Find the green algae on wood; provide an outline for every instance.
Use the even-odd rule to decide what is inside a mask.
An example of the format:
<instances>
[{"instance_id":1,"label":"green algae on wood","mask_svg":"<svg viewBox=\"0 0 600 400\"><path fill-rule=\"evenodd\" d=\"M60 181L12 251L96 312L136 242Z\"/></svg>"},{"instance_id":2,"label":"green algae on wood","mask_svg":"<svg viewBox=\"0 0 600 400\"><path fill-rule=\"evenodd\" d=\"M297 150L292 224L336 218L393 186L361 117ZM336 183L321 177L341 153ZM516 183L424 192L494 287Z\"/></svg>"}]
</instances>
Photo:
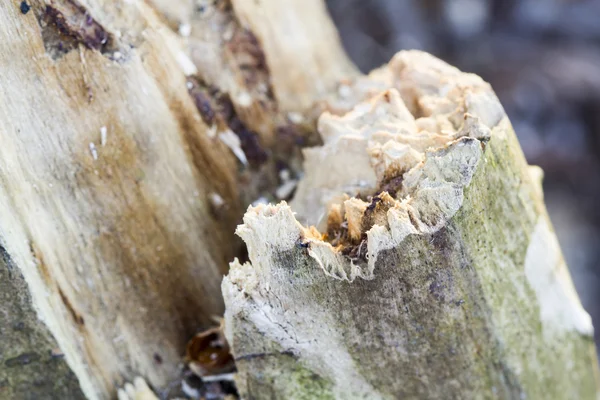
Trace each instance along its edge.
<instances>
[{"instance_id":1,"label":"green algae on wood","mask_svg":"<svg viewBox=\"0 0 600 400\"><path fill-rule=\"evenodd\" d=\"M0 382L0 399L47 400L59 399L64 400L79 400L85 398L79 387L79 382L68 366L57 344L46 327L39 320L28 293L25 280L2 246L0 246Z\"/></svg>"},{"instance_id":2,"label":"green algae on wood","mask_svg":"<svg viewBox=\"0 0 600 400\"><path fill-rule=\"evenodd\" d=\"M322 117L321 128L325 130L324 147L311 150L313 159L351 164L354 155L371 157L371 164L360 161L361 168L374 168L369 183L362 183L346 170L327 169L339 175L332 188L318 176L322 165L310 165L291 208L285 204L250 207L238 232L248 246L250 263L234 262L223 284L226 307L226 332L236 358L240 358L237 378L243 398L302 398L311 390L283 392L263 378L277 375L277 382L294 382L297 367L305 369L331 383L318 389L318 395L344 399L446 399L450 398L503 399L597 399L599 384L591 321L576 295L546 213L539 181L540 171L526 163L514 133L491 88L476 76L463 73L421 52L402 52L383 68L356 82L353 90L358 102L368 99L346 114ZM394 174L403 180L394 198L377 190L379 185ZM323 224L325 214L328 236L301 225L293 213L297 205L300 219ZM257 359L246 355L270 351L275 356ZM366 251L346 251L353 246L365 246ZM348 140L364 143L360 146L347 147ZM413 115L407 114L398 93Z\"/></svg>"}]
</instances>

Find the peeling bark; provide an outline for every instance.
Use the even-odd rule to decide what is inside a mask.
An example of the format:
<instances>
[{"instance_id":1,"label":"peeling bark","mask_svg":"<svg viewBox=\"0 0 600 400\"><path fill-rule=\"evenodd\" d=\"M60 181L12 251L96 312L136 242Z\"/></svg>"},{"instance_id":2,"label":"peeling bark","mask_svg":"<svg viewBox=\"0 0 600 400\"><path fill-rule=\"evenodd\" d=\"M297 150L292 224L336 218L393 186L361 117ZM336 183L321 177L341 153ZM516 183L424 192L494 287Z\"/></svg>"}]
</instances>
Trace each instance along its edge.
<instances>
[{"instance_id":1,"label":"peeling bark","mask_svg":"<svg viewBox=\"0 0 600 400\"><path fill-rule=\"evenodd\" d=\"M226 333L239 369L236 381L244 398L431 399L464 398L522 398L595 399L598 392L598 372L590 318L580 305L543 204L539 169L527 165L510 124L490 86L475 75L465 74L425 53L401 52L386 66L350 83L341 95L332 97L318 125L325 145L306 150L305 175L291 206L284 204L250 207L237 231L248 246L250 263L233 262L224 283ZM295 210L300 221L319 226L306 228L296 220Z\"/></svg>"}]
</instances>

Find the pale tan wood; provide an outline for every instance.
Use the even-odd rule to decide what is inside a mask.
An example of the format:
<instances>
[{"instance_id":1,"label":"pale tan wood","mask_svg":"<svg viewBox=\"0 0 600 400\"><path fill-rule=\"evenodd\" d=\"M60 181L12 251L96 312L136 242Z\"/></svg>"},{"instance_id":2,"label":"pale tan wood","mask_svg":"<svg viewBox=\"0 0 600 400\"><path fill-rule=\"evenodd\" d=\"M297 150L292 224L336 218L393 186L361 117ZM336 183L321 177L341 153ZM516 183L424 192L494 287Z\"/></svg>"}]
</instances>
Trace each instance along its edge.
<instances>
[{"instance_id":1,"label":"pale tan wood","mask_svg":"<svg viewBox=\"0 0 600 400\"><path fill-rule=\"evenodd\" d=\"M4 320L18 323L21 315L36 337L24 346L16 334L1 346L4 365L16 366L33 360L29 348L64 357L42 397L111 399L127 380L120 397L153 396L138 374L157 390L176 378L186 340L224 310L219 284L239 246L232 234L245 206L260 195L278 196L276 161L286 161L291 174L299 173L297 146L281 146L282 139L312 137L316 111L332 111L320 119L324 146L307 151L306 175L291 208L285 205L251 208L239 231L249 245L251 264L236 263L222 286L227 304L227 333L238 361L240 392L248 397L279 398L420 398L596 398L598 383L591 324L575 293L544 208L538 170L527 166L509 123L489 86L419 52L397 56L389 66L360 79L343 53L322 1L313 0L189 1L35 0L25 14L14 0L0 5L0 223L1 267L24 277L3 282L2 289L24 297L1 304ZM0 390L10 384L11 395L22 396L25 369L2 370ZM297 224L296 217L328 229L326 236ZM372 113L347 112L362 101ZM64 388L73 388L73 373L83 392ZM383 189L393 194L368 199ZM326 169L329 181L318 176Z\"/></svg>"},{"instance_id":2,"label":"pale tan wood","mask_svg":"<svg viewBox=\"0 0 600 400\"><path fill-rule=\"evenodd\" d=\"M145 26L121 32L123 39L116 38L116 27L107 32L114 40L114 50L89 49L81 42L64 54L53 57L43 37L59 29L50 22L42 27L36 17L46 11L43 3L32 3L32 10L24 16L13 2L2 7L1 37L0 148L2 183L0 194L1 236L4 247L29 284L34 304L60 346L88 398L106 398L120 380L134 373L142 374L159 387L175 376L186 337L210 322L210 317L223 309L217 288L228 259L235 253L231 233L236 217L215 217L210 209L209 193L218 193L233 210L238 209L235 182L235 161L226 145L211 142L186 87L186 78L157 22L144 14L152 11L130 5L122 12ZM96 12L93 6L88 10L102 23L112 15ZM70 8L70 3L53 3L59 12ZM129 48L129 36L136 36L135 49ZM111 25L124 24L116 15Z\"/></svg>"},{"instance_id":3,"label":"pale tan wood","mask_svg":"<svg viewBox=\"0 0 600 400\"><path fill-rule=\"evenodd\" d=\"M258 18L247 14L248 27L241 27L234 9L226 2L210 2L202 14L193 2L163 3L56 0L28 2L32 9L23 14L19 1L11 1L0 4L0 242L17 271L23 275L40 322L46 326L89 399L109 399L123 382L141 374L154 388L162 388L176 377L186 341L224 310L219 283L228 263L241 247L232 234L249 197L261 193L252 177L256 173L239 160L248 157L239 141L240 132L231 132L220 116L208 121L194 91L199 87L213 87L230 97L242 126L258 138L256 147L268 149L276 130L289 123L283 103L290 89L284 84L275 49L263 48L264 32L251 32ZM286 57L303 53L323 64L306 70L323 75L326 85L318 92L308 85L306 94L298 93L306 108L332 86L335 77L352 70L335 38L314 49L289 42ZM297 15L326 23L323 32L333 33L323 6L314 2L311 13ZM335 59L323 59L327 45ZM277 16L268 13L261 17L265 22ZM289 2L288 7L303 7L301 2ZM197 53L198 48L212 49L213 53ZM277 82L271 79L270 70L277 71ZM273 22L273 30L282 29L286 26ZM220 27L211 17L225 21ZM264 164L274 169L271 159ZM209 97L212 107L217 100Z\"/></svg>"},{"instance_id":4,"label":"pale tan wood","mask_svg":"<svg viewBox=\"0 0 600 400\"><path fill-rule=\"evenodd\" d=\"M255 2L240 0L232 0L233 7L242 25L251 30L262 44L269 69L275 97L283 112L302 112L312 107L315 100L328 94L338 86L341 77L350 77L357 74L355 67L349 63L339 43L338 34L332 21L328 18L325 3L320 0L266 0Z\"/></svg>"}]
</instances>

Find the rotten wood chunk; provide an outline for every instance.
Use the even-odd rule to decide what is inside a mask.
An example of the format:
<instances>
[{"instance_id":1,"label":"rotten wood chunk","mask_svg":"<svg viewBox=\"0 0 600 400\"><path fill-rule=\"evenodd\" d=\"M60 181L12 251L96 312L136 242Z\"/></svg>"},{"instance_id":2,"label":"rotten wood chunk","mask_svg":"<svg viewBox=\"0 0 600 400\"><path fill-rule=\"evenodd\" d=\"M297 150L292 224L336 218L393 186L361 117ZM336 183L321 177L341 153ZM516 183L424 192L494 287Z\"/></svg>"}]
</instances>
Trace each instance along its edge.
<instances>
[{"instance_id":1,"label":"rotten wood chunk","mask_svg":"<svg viewBox=\"0 0 600 400\"><path fill-rule=\"evenodd\" d=\"M56 26L61 33L74 39L79 43L83 43L86 47L104 52L112 45L113 39L111 35L96 21L85 7L75 0L61 0L52 2L46 6L45 13L48 22Z\"/></svg>"},{"instance_id":2,"label":"rotten wood chunk","mask_svg":"<svg viewBox=\"0 0 600 400\"><path fill-rule=\"evenodd\" d=\"M268 160L268 154L262 146L258 134L248 129L241 119L237 115L235 108L228 94L211 85L207 85L199 79L191 77L188 80L188 90L195 103L202 120L212 129L216 129L215 135L222 133L229 129L239 138L239 142L246 159L253 168L257 168Z\"/></svg>"},{"instance_id":3,"label":"rotten wood chunk","mask_svg":"<svg viewBox=\"0 0 600 400\"><path fill-rule=\"evenodd\" d=\"M186 361L190 369L198 376L203 377L220 374L233 371L235 367L229 346L224 336L222 327L216 327L200 333L193 337L188 343L186 351Z\"/></svg>"},{"instance_id":4,"label":"rotten wood chunk","mask_svg":"<svg viewBox=\"0 0 600 400\"><path fill-rule=\"evenodd\" d=\"M236 361L236 382L243 398L262 399L445 399L449 398L516 399L596 399L600 384L591 320L578 299L543 203L539 170L526 164L512 127L491 87L476 75L465 73L424 52L402 51L389 64L350 84L344 104L333 105L338 113L324 113L318 122L324 145L305 150L305 173L291 206L286 203L250 206L236 232L247 243L249 262L234 261L222 285L226 305L225 332ZM307 222L327 231L326 235L302 224Z\"/></svg>"},{"instance_id":5,"label":"rotten wood chunk","mask_svg":"<svg viewBox=\"0 0 600 400\"><path fill-rule=\"evenodd\" d=\"M240 138L241 146L251 166L256 167L266 162L268 157L267 153L261 144L257 133L250 130L238 116L230 97L222 94L216 98L219 110L228 127Z\"/></svg>"},{"instance_id":6,"label":"rotten wood chunk","mask_svg":"<svg viewBox=\"0 0 600 400\"><path fill-rule=\"evenodd\" d=\"M232 37L226 44L227 48L235 62L245 84L251 90L255 90L264 96L264 101L274 101L272 89L270 82L270 74L263 50L255 35L249 30L239 26L234 32Z\"/></svg>"}]
</instances>

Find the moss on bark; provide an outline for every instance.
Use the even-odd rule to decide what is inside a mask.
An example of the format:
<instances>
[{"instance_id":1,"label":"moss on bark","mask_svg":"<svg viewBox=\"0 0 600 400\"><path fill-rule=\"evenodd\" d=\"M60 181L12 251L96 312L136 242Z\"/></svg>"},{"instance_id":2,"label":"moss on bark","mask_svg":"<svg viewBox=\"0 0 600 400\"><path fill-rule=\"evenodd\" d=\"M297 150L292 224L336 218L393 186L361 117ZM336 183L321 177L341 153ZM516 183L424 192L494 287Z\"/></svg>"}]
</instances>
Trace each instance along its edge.
<instances>
[{"instance_id":1,"label":"moss on bark","mask_svg":"<svg viewBox=\"0 0 600 400\"><path fill-rule=\"evenodd\" d=\"M2 246L0 248L0 398L19 400L75 400L84 399L77 379L64 360L56 343L33 309L26 282Z\"/></svg>"}]
</instances>

